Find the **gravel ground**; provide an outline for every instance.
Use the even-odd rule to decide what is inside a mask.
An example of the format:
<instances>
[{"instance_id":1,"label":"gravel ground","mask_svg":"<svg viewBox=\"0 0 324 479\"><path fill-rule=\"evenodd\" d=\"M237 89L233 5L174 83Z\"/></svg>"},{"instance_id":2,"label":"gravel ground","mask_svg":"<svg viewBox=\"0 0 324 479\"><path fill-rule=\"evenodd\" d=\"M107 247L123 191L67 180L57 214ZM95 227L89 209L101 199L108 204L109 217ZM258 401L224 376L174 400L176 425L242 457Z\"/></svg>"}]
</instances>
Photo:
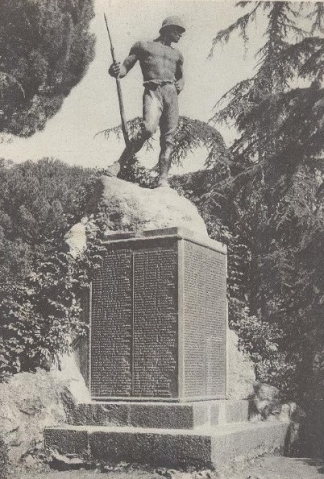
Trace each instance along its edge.
<instances>
[{"instance_id":1,"label":"gravel ground","mask_svg":"<svg viewBox=\"0 0 324 479\"><path fill-rule=\"evenodd\" d=\"M260 458L249 464L244 469L221 476L221 479L324 479L324 461L318 461L311 459L305 459L287 458L279 456L267 456L269 457ZM98 470L86 471L84 470L60 472L56 471L21 473L15 473L10 475L5 479L105 479L108 475L110 479L214 479L218 476L208 471L194 472L190 473L170 470L165 469L147 470L131 467L122 467L118 468L112 468L104 472Z\"/></svg>"}]
</instances>

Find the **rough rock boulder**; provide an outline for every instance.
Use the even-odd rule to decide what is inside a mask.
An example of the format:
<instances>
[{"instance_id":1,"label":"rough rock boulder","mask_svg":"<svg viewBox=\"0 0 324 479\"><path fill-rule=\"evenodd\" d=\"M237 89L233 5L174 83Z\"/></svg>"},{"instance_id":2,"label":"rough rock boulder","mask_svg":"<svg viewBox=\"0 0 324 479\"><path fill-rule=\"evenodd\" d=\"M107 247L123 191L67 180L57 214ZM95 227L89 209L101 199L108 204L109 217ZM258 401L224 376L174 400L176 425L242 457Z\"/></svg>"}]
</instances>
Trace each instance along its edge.
<instances>
[{"instance_id":1,"label":"rough rock boulder","mask_svg":"<svg viewBox=\"0 0 324 479\"><path fill-rule=\"evenodd\" d=\"M130 232L140 235L143 231L171 227L183 227L208 238L206 227L196 207L187 199L179 195L174 189L164 187L153 189L143 188L135 184L111 177L102 176L99 180L93 197L86 210L86 215L81 222L73 226L66 238L72 255L86 248L86 231L99 223L107 236L119 232Z\"/></svg>"},{"instance_id":2,"label":"rough rock boulder","mask_svg":"<svg viewBox=\"0 0 324 479\"><path fill-rule=\"evenodd\" d=\"M40 370L35 373L20 373L15 375L6 383L0 383L0 437L8 449L8 458L12 466L17 467L31 454L43 449L43 432L45 427L64 424L71 409L77 401L71 390L71 381L62 371L54 371L48 372Z\"/></svg>"}]
</instances>

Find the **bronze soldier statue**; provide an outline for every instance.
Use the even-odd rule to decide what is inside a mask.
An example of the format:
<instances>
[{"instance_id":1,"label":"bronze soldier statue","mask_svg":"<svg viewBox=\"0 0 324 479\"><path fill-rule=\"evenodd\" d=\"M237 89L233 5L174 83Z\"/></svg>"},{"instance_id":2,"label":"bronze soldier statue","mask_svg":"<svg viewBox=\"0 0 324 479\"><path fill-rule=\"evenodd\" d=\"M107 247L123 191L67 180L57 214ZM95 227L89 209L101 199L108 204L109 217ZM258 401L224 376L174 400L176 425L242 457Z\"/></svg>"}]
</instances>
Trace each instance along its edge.
<instances>
[{"instance_id":1,"label":"bronze soldier statue","mask_svg":"<svg viewBox=\"0 0 324 479\"><path fill-rule=\"evenodd\" d=\"M172 43L178 43L185 29L179 17L174 16L164 19L158 38L152 41L139 41L132 46L129 54L122 64L115 62L109 67L109 74L114 77L123 78L133 67L138 60L143 76L144 84L143 107L143 120L140 132L130 140L118 161L120 170L127 168L128 162L142 147L145 141L153 135L159 125L161 133L160 139L159 172L158 186L168 186L168 175L170 167L170 159L179 116L177 95L181 92L184 86L183 67L183 56L179 51L171 46Z\"/></svg>"}]
</instances>

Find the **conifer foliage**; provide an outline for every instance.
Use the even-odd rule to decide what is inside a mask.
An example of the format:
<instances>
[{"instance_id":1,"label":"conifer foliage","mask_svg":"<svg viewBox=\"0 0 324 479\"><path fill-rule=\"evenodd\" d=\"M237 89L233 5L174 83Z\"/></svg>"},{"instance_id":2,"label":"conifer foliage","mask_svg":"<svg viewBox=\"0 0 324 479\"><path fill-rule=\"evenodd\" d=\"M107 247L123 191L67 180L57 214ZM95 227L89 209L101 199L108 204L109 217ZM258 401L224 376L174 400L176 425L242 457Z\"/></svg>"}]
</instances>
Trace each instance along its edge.
<instances>
[{"instance_id":1,"label":"conifer foliage","mask_svg":"<svg viewBox=\"0 0 324 479\"><path fill-rule=\"evenodd\" d=\"M245 305L249 315L257 320L257 324L266 326L278 362L272 361L259 374L265 379L300 397L304 397L315 380L313 366L321 351L324 288L324 277L322 271L322 248L324 228L323 197L324 103L323 75L324 71L324 11L322 3L269 2L239 2L237 6L247 11L235 22L215 36L211 53L219 43L229 41L234 31L239 31L245 43L249 41L249 26L262 16L266 21L265 40L258 53L258 61L255 75L238 83L218 102L214 122L234 122L239 135L230 148L232 156L231 178L219 186L231 205L226 220L231 226L232 232L247 249L249 260L245 265L243 281L237 287L237 291L245 291L245 300L237 293L236 300L241 302L240 312ZM237 321L237 327L247 338L249 330L242 331L243 322ZM255 345L249 343L248 349L255 352Z\"/></svg>"},{"instance_id":2,"label":"conifer foliage","mask_svg":"<svg viewBox=\"0 0 324 479\"><path fill-rule=\"evenodd\" d=\"M174 140L175 142L171 157L171 163L177 165L181 165L188 153L198 148L205 148L207 153L205 166L208 167L218 165L226 168L230 157L229 152L222 136L214 127L202 121L189 118L190 117L180 116L179 121ZM128 131L130 137L136 136L140 130L142 121L141 117L137 117L127 122ZM108 141L112 134L120 138L122 131L120 126L100 131L96 135L103 136ZM145 144L148 149L153 149L152 139L148 139Z\"/></svg>"},{"instance_id":3,"label":"conifer foliage","mask_svg":"<svg viewBox=\"0 0 324 479\"><path fill-rule=\"evenodd\" d=\"M12 133L21 136L29 136L37 130L42 129L48 119L58 112L65 98L86 72L89 62L93 59L94 49L94 37L89 31L89 24L94 14L92 0L30 0L1 0L0 5L0 132Z\"/></svg>"}]
</instances>

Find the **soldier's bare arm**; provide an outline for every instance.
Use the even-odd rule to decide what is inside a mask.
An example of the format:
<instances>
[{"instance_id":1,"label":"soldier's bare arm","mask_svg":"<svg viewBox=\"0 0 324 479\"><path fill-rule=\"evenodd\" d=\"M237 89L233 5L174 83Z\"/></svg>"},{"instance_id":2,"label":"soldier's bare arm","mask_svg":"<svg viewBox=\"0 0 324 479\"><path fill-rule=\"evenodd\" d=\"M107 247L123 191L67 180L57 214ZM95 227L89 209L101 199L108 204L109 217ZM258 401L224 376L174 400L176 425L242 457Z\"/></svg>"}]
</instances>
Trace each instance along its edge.
<instances>
[{"instance_id":1,"label":"soldier's bare arm","mask_svg":"<svg viewBox=\"0 0 324 479\"><path fill-rule=\"evenodd\" d=\"M120 62L116 62L111 65L108 71L111 76L116 77L122 78L127 75L127 74L133 67L139 58L140 44L140 42L136 42L131 49L129 54L126 58L122 65Z\"/></svg>"},{"instance_id":2,"label":"soldier's bare arm","mask_svg":"<svg viewBox=\"0 0 324 479\"><path fill-rule=\"evenodd\" d=\"M175 84L178 94L183 90L185 82L184 82L183 63L184 61L183 56L179 51L179 59L177 63L176 73L175 76L176 80Z\"/></svg>"}]
</instances>

